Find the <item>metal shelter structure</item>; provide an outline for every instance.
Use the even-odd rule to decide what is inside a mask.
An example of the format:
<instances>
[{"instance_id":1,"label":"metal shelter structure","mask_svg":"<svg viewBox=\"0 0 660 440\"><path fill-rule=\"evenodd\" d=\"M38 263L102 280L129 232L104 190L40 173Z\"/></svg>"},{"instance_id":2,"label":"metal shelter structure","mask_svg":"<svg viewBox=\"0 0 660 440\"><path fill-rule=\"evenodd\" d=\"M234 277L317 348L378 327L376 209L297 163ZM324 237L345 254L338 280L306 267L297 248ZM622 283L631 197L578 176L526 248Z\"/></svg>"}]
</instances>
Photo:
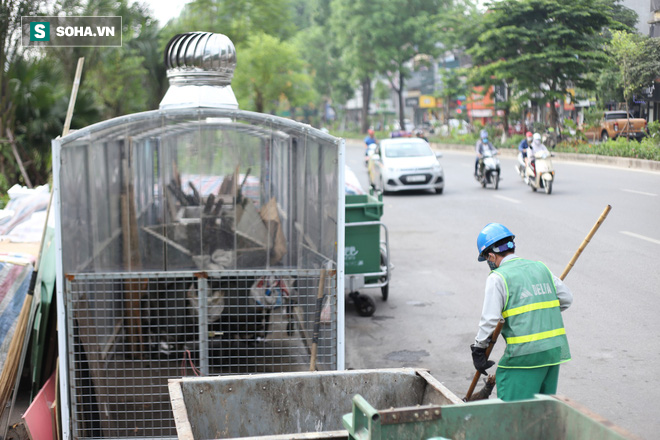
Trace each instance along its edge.
<instances>
[{"instance_id":1,"label":"metal shelter structure","mask_svg":"<svg viewBox=\"0 0 660 440\"><path fill-rule=\"evenodd\" d=\"M344 142L309 126L278 117L239 110L230 85L236 58L232 43L223 35L193 32L174 37L165 51L171 87L158 110L129 115L98 123L53 141L54 198L56 218L57 287L63 438L164 438L176 436L166 380L179 377L310 370L310 363L323 370L343 369Z\"/></svg>"}]
</instances>

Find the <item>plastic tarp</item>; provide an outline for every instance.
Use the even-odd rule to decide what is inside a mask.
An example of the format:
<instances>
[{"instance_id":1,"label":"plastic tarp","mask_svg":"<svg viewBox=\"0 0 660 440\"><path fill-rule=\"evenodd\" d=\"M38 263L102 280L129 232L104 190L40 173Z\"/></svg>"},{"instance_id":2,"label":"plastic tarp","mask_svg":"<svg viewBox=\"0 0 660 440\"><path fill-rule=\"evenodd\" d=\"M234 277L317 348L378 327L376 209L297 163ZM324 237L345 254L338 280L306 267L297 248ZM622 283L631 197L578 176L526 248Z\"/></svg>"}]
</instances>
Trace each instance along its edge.
<instances>
[{"instance_id":1,"label":"plastic tarp","mask_svg":"<svg viewBox=\"0 0 660 440\"><path fill-rule=\"evenodd\" d=\"M0 210L0 239L8 239L13 242L40 242L46 217L46 212L49 200L50 193L48 185L44 185L34 189L30 189L14 185L8 192L10 200L5 209Z\"/></svg>"},{"instance_id":2,"label":"plastic tarp","mask_svg":"<svg viewBox=\"0 0 660 440\"><path fill-rule=\"evenodd\" d=\"M31 256L11 255L0 256L0 367L4 369L10 343L15 332L18 319L29 288L34 261Z\"/></svg>"},{"instance_id":3,"label":"plastic tarp","mask_svg":"<svg viewBox=\"0 0 660 440\"><path fill-rule=\"evenodd\" d=\"M348 165L345 165L345 195L356 195L365 194L365 193L356 175Z\"/></svg>"}]
</instances>

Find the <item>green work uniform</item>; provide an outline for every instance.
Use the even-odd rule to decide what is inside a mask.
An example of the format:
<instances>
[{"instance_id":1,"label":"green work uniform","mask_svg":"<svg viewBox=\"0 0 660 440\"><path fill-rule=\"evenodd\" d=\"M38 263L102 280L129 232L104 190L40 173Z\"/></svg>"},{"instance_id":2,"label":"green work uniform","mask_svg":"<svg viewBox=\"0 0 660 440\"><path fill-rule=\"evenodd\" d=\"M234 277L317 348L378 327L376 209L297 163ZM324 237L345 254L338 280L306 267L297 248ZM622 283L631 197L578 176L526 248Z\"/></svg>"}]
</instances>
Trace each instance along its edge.
<instances>
[{"instance_id":1,"label":"green work uniform","mask_svg":"<svg viewBox=\"0 0 660 440\"><path fill-rule=\"evenodd\" d=\"M503 357L500 359L496 375L497 379L498 397L504 400L516 400L532 398L535 393L552 394L556 392L559 364L570 360L570 354L553 277L550 271L543 263L517 258L503 262L494 272L503 279L506 290L506 299L502 313L505 322L501 332L507 343Z\"/></svg>"}]
</instances>

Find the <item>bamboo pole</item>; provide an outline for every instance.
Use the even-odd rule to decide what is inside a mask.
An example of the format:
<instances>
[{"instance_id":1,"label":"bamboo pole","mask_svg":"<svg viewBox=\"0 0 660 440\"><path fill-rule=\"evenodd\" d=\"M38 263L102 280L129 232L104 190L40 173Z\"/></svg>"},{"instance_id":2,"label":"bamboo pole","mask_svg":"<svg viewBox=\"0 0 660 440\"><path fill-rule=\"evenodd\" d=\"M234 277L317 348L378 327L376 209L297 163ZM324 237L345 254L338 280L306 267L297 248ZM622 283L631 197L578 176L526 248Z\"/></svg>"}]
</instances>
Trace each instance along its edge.
<instances>
[{"instance_id":1,"label":"bamboo pole","mask_svg":"<svg viewBox=\"0 0 660 440\"><path fill-rule=\"evenodd\" d=\"M504 319L500 319L498 323L491 336L491 338L485 354L487 359L488 359L497 340L501 332L504 323ZM474 376L467 393L463 400L467 402L471 398L475 388L481 375L480 371L475 371Z\"/></svg>"},{"instance_id":2,"label":"bamboo pole","mask_svg":"<svg viewBox=\"0 0 660 440\"><path fill-rule=\"evenodd\" d=\"M69 132L71 122L76 99L80 83L84 61L84 57L80 57L78 60L75 76L74 80L70 99L64 124L63 129L62 137L66 136Z\"/></svg>"},{"instance_id":3,"label":"bamboo pole","mask_svg":"<svg viewBox=\"0 0 660 440\"><path fill-rule=\"evenodd\" d=\"M318 287L316 309L314 326L312 340L312 344L310 364L310 371L316 371L316 361L317 357L318 341L320 330L320 317L323 305L326 274L326 270L322 268Z\"/></svg>"},{"instance_id":4,"label":"bamboo pole","mask_svg":"<svg viewBox=\"0 0 660 440\"><path fill-rule=\"evenodd\" d=\"M19 167L21 173L25 181L27 187L31 189L33 187L25 168L18 151L14 137L12 132L10 128L6 128L6 133L14 155L16 161Z\"/></svg>"},{"instance_id":5,"label":"bamboo pole","mask_svg":"<svg viewBox=\"0 0 660 440\"><path fill-rule=\"evenodd\" d=\"M597 221L581 244L564 270L559 278L562 280L566 277L583 251L586 247L609 213L611 209L611 205L607 205Z\"/></svg>"}]
</instances>

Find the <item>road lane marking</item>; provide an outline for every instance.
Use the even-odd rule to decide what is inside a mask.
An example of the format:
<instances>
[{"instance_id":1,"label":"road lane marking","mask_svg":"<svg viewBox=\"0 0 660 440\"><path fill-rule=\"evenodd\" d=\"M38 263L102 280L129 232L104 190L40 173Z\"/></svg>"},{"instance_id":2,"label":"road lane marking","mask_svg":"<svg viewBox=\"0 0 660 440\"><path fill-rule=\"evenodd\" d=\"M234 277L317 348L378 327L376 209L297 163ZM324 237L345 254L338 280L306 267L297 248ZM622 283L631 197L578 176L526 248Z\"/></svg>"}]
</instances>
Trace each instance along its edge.
<instances>
[{"instance_id":1,"label":"road lane marking","mask_svg":"<svg viewBox=\"0 0 660 440\"><path fill-rule=\"evenodd\" d=\"M504 196L498 195L494 195L493 197L501 199L509 202L518 204L522 202L521 201L516 199L510 198Z\"/></svg>"},{"instance_id":2,"label":"road lane marking","mask_svg":"<svg viewBox=\"0 0 660 440\"><path fill-rule=\"evenodd\" d=\"M657 196L657 194L652 193L644 192L633 190L625 189L621 189L622 191L627 192L643 195L652 196Z\"/></svg>"},{"instance_id":3,"label":"road lane marking","mask_svg":"<svg viewBox=\"0 0 660 440\"><path fill-rule=\"evenodd\" d=\"M620 233L636 238L660 245L660 240L655 239L644 236L627 231L620 231Z\"/></svg>"}]
</instances>

